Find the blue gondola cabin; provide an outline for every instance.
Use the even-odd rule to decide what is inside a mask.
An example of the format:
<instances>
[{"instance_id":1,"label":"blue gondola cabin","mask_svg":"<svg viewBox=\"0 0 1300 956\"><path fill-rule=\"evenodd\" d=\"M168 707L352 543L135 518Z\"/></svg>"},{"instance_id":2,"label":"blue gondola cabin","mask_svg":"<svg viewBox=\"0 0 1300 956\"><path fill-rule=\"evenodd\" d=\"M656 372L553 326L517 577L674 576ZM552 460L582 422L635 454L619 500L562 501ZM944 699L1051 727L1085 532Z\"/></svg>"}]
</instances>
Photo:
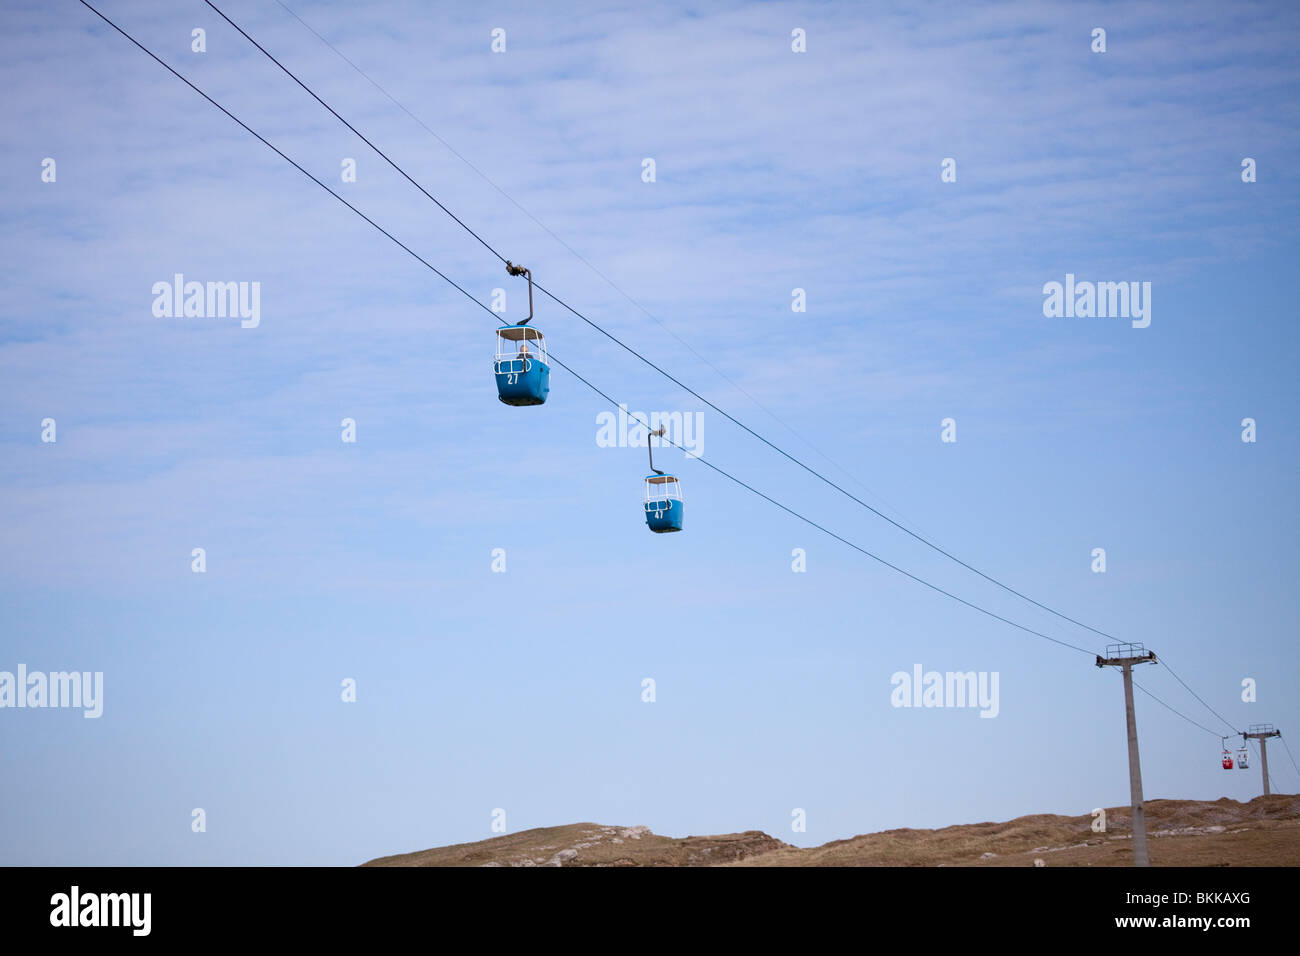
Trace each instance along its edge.
<instances>
[{"instance_id":1,"label":"blue gondola cabin","mask_svg":"<svg viewBox=\"0 0 1300 956\"><path fill-rule=\"evenodd\" d=\"M655 473L646 477L644 505L647 525L653 533L680 532L683 526L684 503L682 498L680 483L675 476Z\"/></svg>"},{"instance_id":2,"label":"blue gondola cabin","mask_svg":"<svg viewBox=\"0 0 1300 956\"><path fill-rule=\"evenodd\" d=\"M494 370L500 401L511 406L527 406L544 404L549 392L549 367L544 336L538 329L524 324L498 328Z\"/></svg>"}]
</instances>

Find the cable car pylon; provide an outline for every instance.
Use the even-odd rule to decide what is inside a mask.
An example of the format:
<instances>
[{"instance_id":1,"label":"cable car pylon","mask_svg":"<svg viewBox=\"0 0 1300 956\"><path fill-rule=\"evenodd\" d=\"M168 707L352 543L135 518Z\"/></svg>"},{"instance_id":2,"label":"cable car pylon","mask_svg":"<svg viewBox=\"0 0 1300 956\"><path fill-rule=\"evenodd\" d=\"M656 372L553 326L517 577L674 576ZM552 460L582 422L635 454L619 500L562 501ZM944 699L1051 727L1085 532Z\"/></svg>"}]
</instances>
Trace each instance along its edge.
<instances>
[{"instance_id":1,"label":"cable car pylon","mask_svg":"<svg viewBox=\"0 0 1300 956\"><path fill-rule=\"evenodd\" d=\"M544 335L540 330L527 324L533 319L533 282L530 269L506 260L506 268L509 275L527 277L529 293L529 316L515 325L498 327L494 372L500 401L510 406L528 406L544 404L549 392L549 366ZM528 342L533 342L534 349L530 350Z\"/></svg>"},{"instance_id":2,"label":"cable car pylon","mask_svg":"<svg viewBox=\"0 0 1300 956\"><path fill-rule=\"evenodd\" d=\"M1248 732L1241 733L1244 748L1248 739L1255 739L1259 741L1261 752L1261 769L1263 781L1263 796L1269 796L1271 792L1268 772L1267 755L1267 739L1271 737L1281 737L1280 731L1271 724L1253 724L1248 727Z\"/></svg>"},{"instance_id":3,"label":"cable car pylon","mask_svg":"<svg viewBox=\"0 0 1300 956\"><path fill-rule=\"evenodd\" d=\"M1122 669L1124 691L1129 765L1134 866L1149 867L1150 861L1144 810L1140 763L1133 696L1132 668L1135 664L1156 663L1156 655L1139 643L1121 643L1106 646L1106 657L1096 656L1096 667L1117 666Z\"/></svg>"},{"instance_id":4,"label":"cable car pylon","mask_svg":"<svg viewBox=\"0 0 1300 956\"><path fill-rule=\"evenodd\" d=\"M658 430L647 434L647 444L651 474L646 476L644 506L647 525L652 532L659 533L677 532L682 530L684 511L680 482L677 478L654 467L652 437L664 437L667 426L661 426Z\"/></svg>"}]
</instances>

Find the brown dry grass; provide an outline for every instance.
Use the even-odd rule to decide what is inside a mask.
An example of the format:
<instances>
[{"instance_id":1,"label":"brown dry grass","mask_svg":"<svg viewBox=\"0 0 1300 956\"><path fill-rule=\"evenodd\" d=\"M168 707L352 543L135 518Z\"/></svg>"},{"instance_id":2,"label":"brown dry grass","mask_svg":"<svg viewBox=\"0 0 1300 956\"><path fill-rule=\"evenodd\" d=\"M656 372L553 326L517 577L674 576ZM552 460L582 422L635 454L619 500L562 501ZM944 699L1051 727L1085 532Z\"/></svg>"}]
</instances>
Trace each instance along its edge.
<instances>
[{"instance_id":1,"label":"brown dry grass","mask_svg":"<svg viewBox=\"0 0 1300 956\"><path fill-rule=\"evenodd\" d=\"M794 848L759 831L713 836L675 838L588 823L524 831L488 840L375 859L366 866L713 866L1033 866L1037 858L1049 866L1126 866L1132 863L1129 809L1107 808L1107 833L1093 833L1091 816L1029 815L1005 822L958 825L935 830L899 829L863 835L807 849ZM1152 863L1157 866L1300 866L1300 796L1275 795L1241 803L1225 798L1215 801L1151 800L1145 805Z\"/></svg>"},{"instance_id":2,"label":"brown dry grass","mask_svg":"<svg viewBox=\"0 0 1300 956\"><path fill-rule=\"evenodd\" d=\"M565 866L662 866L673 867L711 865L781 848L786 845L758 831L716 836L675 838L646 833L635 836L626 835L628 828L581 823L557 827L533 829L480 842L456 845L371 860L365 866L535 866L546 865L562 850L577 849L576 857L563 861Z\"/></svg>"},{"instance_id":3,"label":"brown dry grass","mask_svg":"<svg viewBox=\"0 0 1300 956\"><path fill-rule=\"evenodd\" d=\"M1036 858L1049 866L1132 865L1129 807L1107 808L1107 833L1093 833L1091 816L1030 815L1002 823L979 823L932 830L900 829L864 835L810 849L783 849L732 865L781 866L1033 866ZM1152 800L1145 804L1150 853L1153 866L1300 865L1300 799L1292 794L1257 798L1244 804L1225 798L1215 801ZM1221 833L1202 832L1209 827L1224 827ZM981 860L987 852L997 856Z\"/></svg>"}]
</instances>

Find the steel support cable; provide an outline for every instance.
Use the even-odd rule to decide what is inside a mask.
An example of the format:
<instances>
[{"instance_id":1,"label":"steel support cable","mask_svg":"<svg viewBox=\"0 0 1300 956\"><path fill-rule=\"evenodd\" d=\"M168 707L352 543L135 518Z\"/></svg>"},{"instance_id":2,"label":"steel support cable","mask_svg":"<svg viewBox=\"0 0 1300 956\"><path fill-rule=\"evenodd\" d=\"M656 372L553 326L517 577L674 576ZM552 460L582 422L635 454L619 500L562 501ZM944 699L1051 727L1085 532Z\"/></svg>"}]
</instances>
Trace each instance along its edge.
<instances>
[{"instance_id":1,"label":"steel support cable","mask_svg":"<svg viewBox=\"0 0 1300 956\"><path fill-rule=\"evenodd\" d=\"M1113 635L1084 623L1032 598L964 561L932 541L885 514L772 442L690 387L659 365L628 345L535 280L535 287L554 302L639 360L765 445L857 504L916 540L985 580L1059 618L1111 640L1120 640ZM203 1L332 115L370 147L396 171L449 216L502 263L508 262L506 257L412 177L397 163L322 98L303 81L210 0Z\"/></svg>"},{"instance_id":2,"label":"steel support cable","mask_svg":"<svg viewBox=\"0 0 1300 956\"><path fill-rule=\"evenodd\" d=\"M352 204L337 193L160 58L86 0L78 0L121 35L303 174L486 312L501 326L507 325L491 309ZM964 599L886 560L796 511L701 457L697 461L719 474L805 523L904 576L978 612L1032 635L1091 656L1094 652L1027 627ZM616 408L621 406L613 398L560 360L553 352L548 352L552 360ZM669 439L668 443L684 451L684 446ZM648 423L637 420L639 424L650 430Z\"/></svg>"}]
</instances>

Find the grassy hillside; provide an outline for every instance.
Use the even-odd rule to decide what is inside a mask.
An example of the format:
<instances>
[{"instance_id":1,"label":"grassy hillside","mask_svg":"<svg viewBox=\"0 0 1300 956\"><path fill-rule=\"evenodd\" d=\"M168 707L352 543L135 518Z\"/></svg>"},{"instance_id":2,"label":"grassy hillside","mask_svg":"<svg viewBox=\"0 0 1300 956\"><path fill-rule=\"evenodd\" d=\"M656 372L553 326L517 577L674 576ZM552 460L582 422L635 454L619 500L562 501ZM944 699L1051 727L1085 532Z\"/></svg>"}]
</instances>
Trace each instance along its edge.
<instances>
[{"instance_id":1,"label":"grassy hillside","mask_svg":"<svg viewBox=\"0 0 1300 956\"><path fill-rule=\"evenodd\" d=\"M1106 809L1106 833L1093 832L1091 816L1030 815L1005 822L958 825L935 830L899 829L857 836L802 850L758 831L713 836L669 837L656 835L644 827L620 827L587 823L529 830L492 839L375 859L366 866L1099 866L1128 866L1132 861L1129 809L1121 807ZM1215 801L1152 800L1145 803L1152 864L1158 866L1233 866L1300 865L1300 795L1275 795L1241 803L1225 798Z\"/></svg>"}]
</instances>

